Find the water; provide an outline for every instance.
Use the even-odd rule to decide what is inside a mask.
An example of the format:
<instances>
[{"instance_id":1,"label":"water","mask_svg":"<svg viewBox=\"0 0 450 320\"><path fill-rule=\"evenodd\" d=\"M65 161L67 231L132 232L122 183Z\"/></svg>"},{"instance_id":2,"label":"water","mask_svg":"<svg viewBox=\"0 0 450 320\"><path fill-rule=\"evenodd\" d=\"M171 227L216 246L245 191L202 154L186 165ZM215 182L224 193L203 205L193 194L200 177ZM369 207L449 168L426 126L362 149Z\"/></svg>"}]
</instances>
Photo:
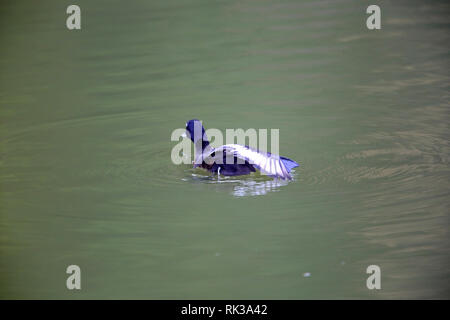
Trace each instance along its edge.
<instances>
[{"instance_id":1,"label":"water","mask_svg":"<svg viewBox=\"0 0 450 320\"><path fill-rule=\"evenodd\" d=\"M1 3L0 36L3 44L0 53L0 298L133 298L260 299L349 298L355 299L406 298L449 298L449 49L449 5L443 1L378 1L382 11L382 30L367 31L365 10L368 4L360 1L129 1L81 1L82 31L68 31L65 26L67 2L42 0L38 5L12 1ZM290 183L280 183L257 175L217 180L187 165L175 166L170 162L171 132L193 117L202 119L207 128L280 128L280 153L301 163ZM82 290L74 292L66 289L66 267L76 263L82 270ZM368 291L366 268L374 263L382 269L382 290Z\"/></svg>"}]
</instances>

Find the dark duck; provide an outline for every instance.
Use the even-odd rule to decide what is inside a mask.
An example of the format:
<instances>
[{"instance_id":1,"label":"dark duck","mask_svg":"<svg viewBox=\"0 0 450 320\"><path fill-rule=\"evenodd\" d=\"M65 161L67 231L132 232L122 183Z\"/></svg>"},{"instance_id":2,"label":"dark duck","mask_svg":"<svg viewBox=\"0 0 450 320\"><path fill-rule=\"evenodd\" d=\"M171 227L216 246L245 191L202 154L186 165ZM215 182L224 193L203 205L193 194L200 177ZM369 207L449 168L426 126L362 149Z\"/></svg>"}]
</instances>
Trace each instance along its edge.
<instances>
[{"instance_id":1,"label":"dark duck","mask_svg":"<svg viewBox=\"0 0 450 320\"><path fill-rule=\"evenodd\" d=\"M266 152L262 152L254 150L249 147L235 144L228 144L215 148L211 146L206 135L205 130L200 120L194 119L186 122L186 135L193 141L195 148L195 153L194 168L201 167L217 175L231 176L246 175L258 170L263 173L274 178L279 178L285 180L292 180L291 170L300 165L293 160Z\"/></svg>"}]
</instances>

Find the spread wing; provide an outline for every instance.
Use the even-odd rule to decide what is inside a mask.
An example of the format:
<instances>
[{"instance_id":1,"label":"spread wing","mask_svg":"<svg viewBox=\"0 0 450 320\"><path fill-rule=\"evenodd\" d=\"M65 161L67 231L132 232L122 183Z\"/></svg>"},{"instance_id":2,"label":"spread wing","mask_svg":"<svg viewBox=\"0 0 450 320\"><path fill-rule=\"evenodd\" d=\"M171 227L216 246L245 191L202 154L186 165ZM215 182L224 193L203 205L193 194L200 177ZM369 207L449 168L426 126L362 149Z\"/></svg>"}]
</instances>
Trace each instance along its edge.
<instances>
[{"instance_id":1,"label":"spread wing","mask_svg":"<svg viewBox=\"0 0 450 320\"><path fill-rule=\"evenodd\" d=\"M214 159L217 164L219 160L224 159L223 154L227 155L231 155L244 161L246 161L254 166L264 174L283 179L291 179L290 170L294 167L298 166L298 164L291 160L284 158L284 159L289 161L296 165L290 165L287 166L281 157L267 153L259 152L248 147L235 144L227 144L213 150L206 156L210 160ZM226 160L224 160L226 164Z\"/></svg>"}]
</instances>

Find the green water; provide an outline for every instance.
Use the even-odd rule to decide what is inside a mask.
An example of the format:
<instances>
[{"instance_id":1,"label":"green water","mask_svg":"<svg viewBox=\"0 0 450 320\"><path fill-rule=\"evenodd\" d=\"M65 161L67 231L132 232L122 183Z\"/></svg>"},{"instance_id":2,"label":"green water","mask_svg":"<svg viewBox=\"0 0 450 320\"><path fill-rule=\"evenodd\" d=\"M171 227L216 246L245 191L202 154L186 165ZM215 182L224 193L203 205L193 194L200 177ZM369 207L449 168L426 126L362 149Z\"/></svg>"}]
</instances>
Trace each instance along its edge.
<instances>
[{"instance_id":1,"label":"green water","mask_svg":"<svg viewBox=\"0 0 450 320\"><path fill-rule=\"evenodd\" d=\"M0 298L10 298L267 299L345 298L366 299L449 298L449 185L449 81L450 5L444 1L376 1L382 11L382 30L369 31L366 27L368 1L339 1L81 1L82 30L69 31L66 27L66 8L72 1L2 1L0 8ZM292 182L280 183L256 176L217 180L188 165L175 166L171 161L171 132L192 118L201 118L207 128L280 128L280 153L301 163ZM66 266L74 264L81 267L81 291L66 289ZM366 289L366 267L373 264L381 267L381 290Z\"/></svg>"}]
</instances>

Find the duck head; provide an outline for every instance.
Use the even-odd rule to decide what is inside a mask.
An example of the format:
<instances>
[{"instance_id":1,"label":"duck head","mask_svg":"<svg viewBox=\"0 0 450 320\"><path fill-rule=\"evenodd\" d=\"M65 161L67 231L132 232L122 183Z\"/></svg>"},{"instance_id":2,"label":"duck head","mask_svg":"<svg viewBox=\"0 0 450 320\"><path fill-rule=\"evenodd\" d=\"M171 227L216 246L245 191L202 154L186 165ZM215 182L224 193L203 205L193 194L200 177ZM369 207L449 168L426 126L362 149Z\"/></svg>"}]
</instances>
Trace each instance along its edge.
<instances>
[{"instance_id":1,"label":"duck head","mask_svg":"<svg viewBox=\"0 0 450 320\"><path fill-rule=\"evenodd\" d=\"M200 139L202 139L205 134L205 130L200 120L196 119L193 119L186 122L186 131L187 137L189 137L193 143L195 143Z\"/></svg>"},{"instance_id":2,"label":"duck head","mask_svg":"<svg viewBox=\"0 0 450 320\"><path fill-rule=\"evenodd\" d=\"M201 165L203 161L203 154L205 151L205 149L208 149L209 143L206 133L201 121L197 119L191 119L186 124L186 136L189 137L194 144L195 150L195 163L194 167Z\"/></svg>"}]
</instances>

